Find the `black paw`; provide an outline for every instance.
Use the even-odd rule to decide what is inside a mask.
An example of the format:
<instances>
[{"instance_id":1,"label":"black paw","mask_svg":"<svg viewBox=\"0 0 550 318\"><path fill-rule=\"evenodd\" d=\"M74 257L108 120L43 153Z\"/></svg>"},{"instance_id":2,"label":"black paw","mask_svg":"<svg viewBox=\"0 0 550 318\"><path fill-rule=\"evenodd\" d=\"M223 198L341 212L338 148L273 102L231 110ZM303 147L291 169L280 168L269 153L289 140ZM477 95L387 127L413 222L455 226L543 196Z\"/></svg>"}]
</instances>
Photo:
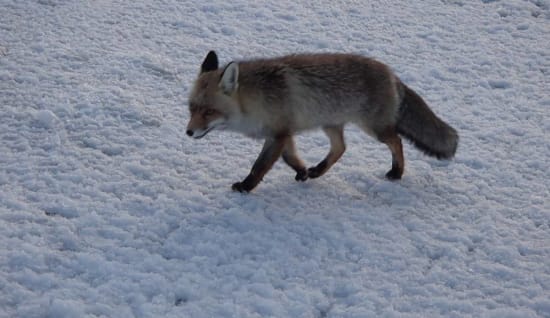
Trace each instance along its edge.
<instances>
[{"instance_id":1,"label":"black paw","mask_svg":"<svg viewBox=\"0 0 550 318\"><path fill-rule=\"evenodd\" d=\"M392 180L392 181L401 179L402 175L402 172L397 169L391 169L391 170L387 172L385 176L386 176L387 179Z\"/></svg>"},{"instance_id":2,"label":"black paw","mask_svg":"<svg viewBox=\"0 0 550 318\"><path fill-rule=\"evenodd\" d=\"M323 173L323 171L316 166L314 167L309 168L307 173L309 178L316 178L320 177Z\"/></svg>"},{"instance_id":3,"label":"black paw","mask_svg":"<svg viewBox=\"0 0 550 318\"><path fill-rule=\"evenodd\" d=\"M307 180L308 178L308 171L305 169L298 171L295 177L295 180L298 181L302 181L302 182Z\"/></svg>"},{"instance_id":4,"label":"black paw","mask_svg":"<svg viewBox=\"0 0 550 318\"><path fill-rule=\"evenodd\" d=\"M328 169L327 159L324 159L317 165L308 169L308 176L311 178L317 178L324 174Z\"/></svg>"},{"instance_id":5,"label":"black paw","mask_svg":"<svg viewBox=\"0 0 550 318\"><path fill-rule=\"evenodd\" d=\"M241 193L247 193L252 189L250 189L244 185L246 184L242 182L237 182L232 185L232 189L233 191L237 191Z\"/></svg>"}]
</instances>

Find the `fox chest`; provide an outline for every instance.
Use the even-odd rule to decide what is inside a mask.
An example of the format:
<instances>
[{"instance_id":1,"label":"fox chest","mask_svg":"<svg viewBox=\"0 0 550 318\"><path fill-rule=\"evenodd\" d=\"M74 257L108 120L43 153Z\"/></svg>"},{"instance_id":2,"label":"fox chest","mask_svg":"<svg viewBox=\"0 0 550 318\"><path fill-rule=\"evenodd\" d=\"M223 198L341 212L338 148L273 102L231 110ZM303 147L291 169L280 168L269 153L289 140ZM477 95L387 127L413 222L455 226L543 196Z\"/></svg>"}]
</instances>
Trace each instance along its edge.
<instances>
[{"instance_id":1,"label":"fox chest","mask_svg":"<svg viewBox=\"0 0 550 318\"><path fill-rule=\"evenodd\" d=\"M228 128L232 130L243 134L249 137L257 139L267 137L273 135L272 130L262 121L252 117L244 117L244 116L238 120L233 121L230 123Z\"/></svg>"}]
</instances>

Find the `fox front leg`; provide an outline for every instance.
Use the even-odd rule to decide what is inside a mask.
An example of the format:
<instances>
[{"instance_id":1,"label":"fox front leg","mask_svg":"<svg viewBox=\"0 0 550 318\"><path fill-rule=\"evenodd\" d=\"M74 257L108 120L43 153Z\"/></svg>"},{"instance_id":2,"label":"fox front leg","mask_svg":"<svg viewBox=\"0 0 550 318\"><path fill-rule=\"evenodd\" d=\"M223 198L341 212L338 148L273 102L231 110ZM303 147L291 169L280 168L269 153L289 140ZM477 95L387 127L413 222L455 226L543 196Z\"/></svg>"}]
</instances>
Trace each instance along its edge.
<instances>
[{"instance_id":1,"label":"fox front leg","mask_svg":"<svg viewBox=\"0 0 550 318\"><path fill-rule=\"evenodd\" d=\"M306 167L302 160L298 157L295 144L291 135L286 139L284 149L283 147L282 157L285 163L291 167L296 172L295 181L303 181L307 180L308 176L308 172Z\"/></svg>"},{"instance_id":2,"label":"fox front leg","mask_svg":"<svg viewBox=\"0 0 550 318\"><path fill-rule=\"evenodd\" d=\"M309 178L315 178L319 177L329 170L332 165L342 156L346 148L343 135L343 126L326 126L322 129L329 138L330 144L330 150L324 159L315 166L308 169L308 174Z\"/></svg>"},{"instance_id":3,"label":"fox front leg","mask_svg":"<svg viewBox=\"0 0 550 318\"><path fill-rule=\"evenodd\" d=\"M249 192L256 187L266 173L270 170L273 165L281 155L285 146L285 142L288 136L284 136L280 137L268 137L265 141L263 147L250 172L248 176L241 182L234 183L231 188L235 191L244 192Z\"/></svg>"}]
</instances>

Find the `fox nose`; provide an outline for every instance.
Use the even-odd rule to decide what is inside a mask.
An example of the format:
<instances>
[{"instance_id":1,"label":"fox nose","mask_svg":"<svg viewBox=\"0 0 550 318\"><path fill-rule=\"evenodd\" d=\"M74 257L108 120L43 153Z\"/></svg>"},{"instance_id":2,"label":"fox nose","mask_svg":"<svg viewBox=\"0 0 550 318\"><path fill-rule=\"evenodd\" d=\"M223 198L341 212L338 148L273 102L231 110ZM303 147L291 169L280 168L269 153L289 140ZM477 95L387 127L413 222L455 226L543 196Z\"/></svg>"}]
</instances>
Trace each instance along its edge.
<instances>
[{"instance_id":1,"label":"fox nose","mask_svg":"<svg viewBox=\"0 0 550 318\"><path fill-rule=\"evenodd\" d=\"M188 129L186 132L187 135L189 136L193 136L194 132L192 130Z\"/></svg>"}]
</instances>

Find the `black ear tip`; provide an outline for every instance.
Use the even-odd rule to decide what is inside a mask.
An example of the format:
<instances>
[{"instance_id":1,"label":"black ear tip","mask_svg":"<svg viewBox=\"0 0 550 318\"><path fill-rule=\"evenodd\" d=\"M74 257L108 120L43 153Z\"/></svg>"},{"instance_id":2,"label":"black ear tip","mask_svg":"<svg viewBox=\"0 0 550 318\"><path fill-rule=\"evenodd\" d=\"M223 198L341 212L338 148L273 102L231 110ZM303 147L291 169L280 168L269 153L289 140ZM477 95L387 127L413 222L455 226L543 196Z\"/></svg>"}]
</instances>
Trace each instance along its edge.
<instances>
[{"instance_id":1,"label":"black ear tip","mask_svg":"<svg viewBox=\"0 0 550 318\"><path fill-rule=\"evenodd\" d=\"M215 70L218 68L218 61L217 54L212 49L207 55L201 66L201 73L202 73Z\"/></svg>"},{"instance_id":2,"label":"black ear tip","mask_svg":"<svg viewBox=\"0 0 550 318\"><path fill-rule=\"evenodd\" d=\"M212 51L209 51L205 59L206 60L215 61L219 60L218 59L216 52L214 50L210 50Z\"/></svg>"}]
</instances>

